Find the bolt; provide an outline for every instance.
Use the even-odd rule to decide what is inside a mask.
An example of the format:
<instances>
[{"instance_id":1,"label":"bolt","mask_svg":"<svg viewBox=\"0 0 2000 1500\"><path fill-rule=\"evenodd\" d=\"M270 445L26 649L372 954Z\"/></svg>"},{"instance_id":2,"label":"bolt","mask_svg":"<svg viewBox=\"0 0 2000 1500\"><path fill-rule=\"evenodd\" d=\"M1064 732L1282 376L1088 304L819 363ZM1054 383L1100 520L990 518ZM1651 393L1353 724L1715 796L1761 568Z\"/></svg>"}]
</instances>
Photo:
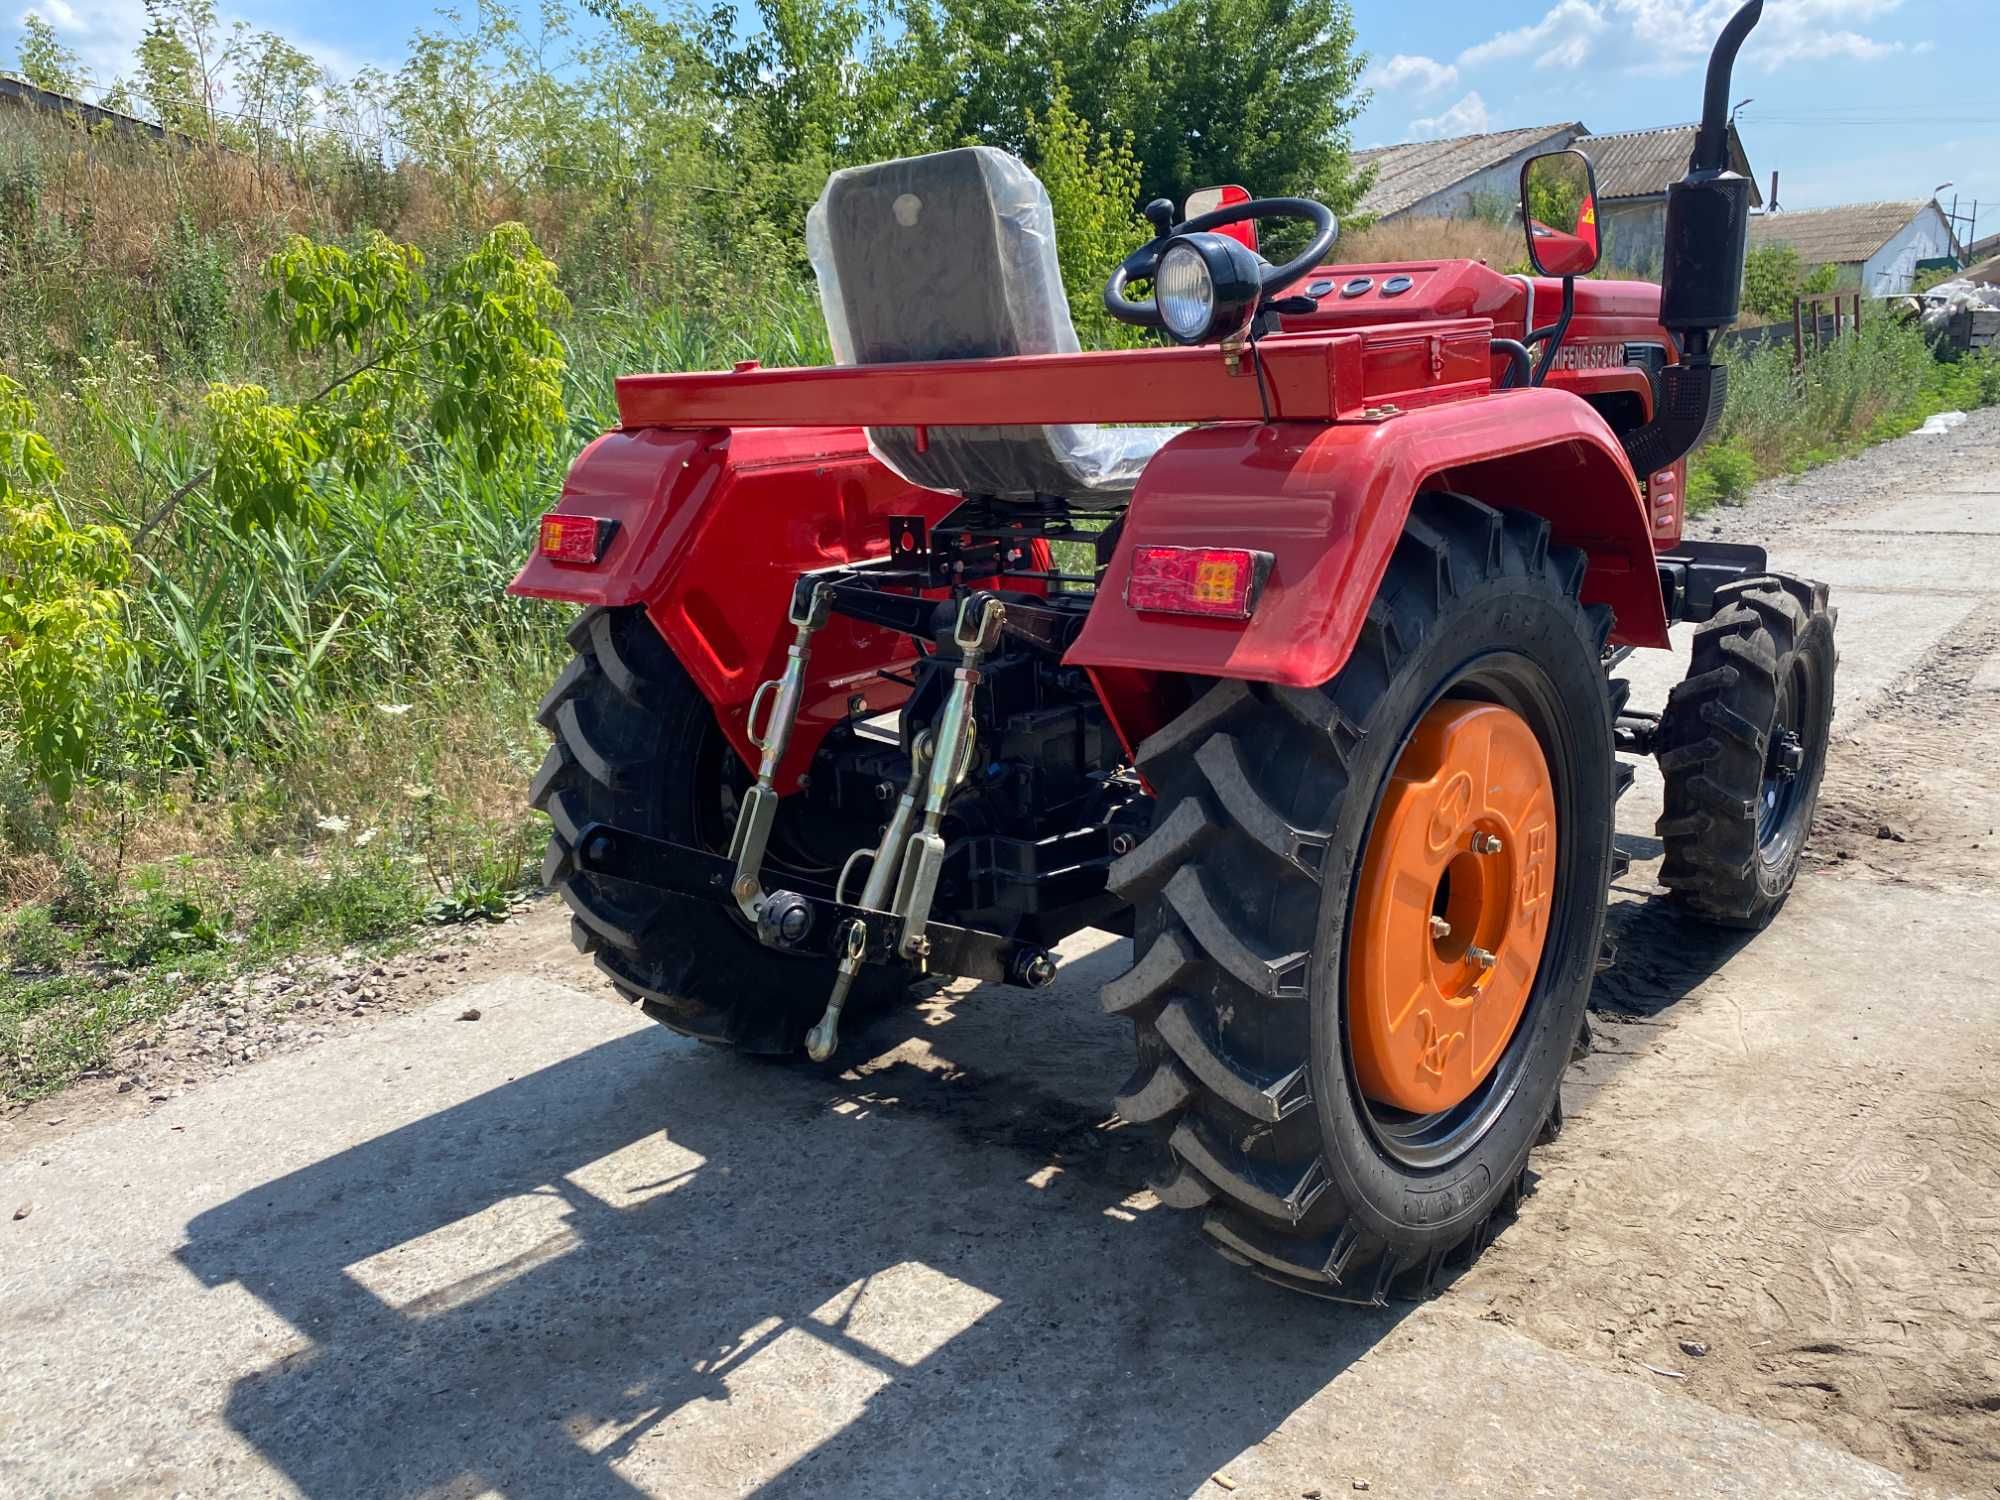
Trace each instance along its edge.
<instances>
[{"instance_id":1,"label":"bolt","mask_svg":"<svg viewBox=\"0 0 2000 1500\"><path fill-rule=\"evenodd\" d=\"M857 716L864 714L868 709L868 700L864 694L855 694L849 699L848 706L849 714Z\"/></svg>"},{"instance_id":2,"label":"bolt","mask_svg":"<svg viewBox=\"0 0 2000 1500\"><path fill-rule=\"evenodd\" d=\"M914 959L920 959L927 958L931 950L931 943L928 937L924 935L917 935L910 938L905 945L905 956Z\"/></svg>"},{"instance_id":3,"label":"bolt","mask_svg":"<svg viewBox=\"0 0 2000 1500\"><path fill-rule=\"evenodd\" d=\"M790 907L783 912L778 920L779 936L788 944L796 944L806 936L811 924L811 910L802 904Z\"/></svg>"},{"instance_id":4,"label":"bolt","mask_svg":"<svg viewBox=\"0 0 2000 1500\"><path fill-rule=\"evenodd\" d=\"M746 874L737 879L733 887L734 893L739 900L748 900L757 893L757 883L754 876Z\"/></svg>"},{"instance_id":5,"label":"bolt","mask_svg":"<svg viewBox=\"0 0 2000 1500\"><path fill-rule=\"evenodd\" d=\"M895 796L895 788L891 783L885 780L877 783L874 788L874 794L878 800L887 801Z\"/></svg>"},{"instance_id":6,"label":"bolt","mask_svg":"<svg viewBox=\"0 0 2000 1500\"><path fill-rule=\"evenodd\" d=\"M1485 855L1497 854L1503 851L1503 842L1498 836L1483 832L1473 834L1470 847L1474 853Z\"/></svg>"},{"instance_id":7,"label":"bolt","mask_svg":"<svg viewBox=\"0 0 2000 1500\"><path fill-rule=\"evenodd\" d=\"M1492 952L1477 946L1469 946L1465 955L1480 968L1484 970L1493 968L1496 962L1496 957Z\"/></svg>"},{"instance_id":8,"label":"bolt","mask_svg":"<svg viewBox=\"0 0 2000 1500\"><path fill-rule=\"evenodd\" d=\"M1786 778L1794 777L1803 769L1805 758L1805 747L1795 731L1787 730L1780 735L1776 744L1775 765L1779 774Z\"/></svg>"},{"instance_id":9,"label":"bolt","mask_svg":"<svg viewBox=\"0 0 2000 1500\"><path fill-rule=\"evenodd\" d=\"M1430 919L1430 927L1433 938L1441 941L1450 937L1452 930L1448 921L1440 916L1433 915Z\"/></svg>"},{"instance_id":10,"label":"bolt","mask_svg":"<svg viewBox=\"0 0 2000 1500\"><path fill-rule=\"evenodd\" d=\"M1120 832L1112 835L1109 846L1113 854L1121 856L1130 852L1137 846L1133 836L1128 833Z\"/></svg>"},{"instance_id":11,"label":"bolt","mask_svg":"<svg viewBox=\"0 0 2000 1500\"><path fill-rule=\"evenodd\" d=\"M1053 983L1057 972L1055 960L1048 953L1037 953L1027 959L1021 966L1020 972L1022 978L1029 987L1044 988Z\"/></svg>"}]
</instances>

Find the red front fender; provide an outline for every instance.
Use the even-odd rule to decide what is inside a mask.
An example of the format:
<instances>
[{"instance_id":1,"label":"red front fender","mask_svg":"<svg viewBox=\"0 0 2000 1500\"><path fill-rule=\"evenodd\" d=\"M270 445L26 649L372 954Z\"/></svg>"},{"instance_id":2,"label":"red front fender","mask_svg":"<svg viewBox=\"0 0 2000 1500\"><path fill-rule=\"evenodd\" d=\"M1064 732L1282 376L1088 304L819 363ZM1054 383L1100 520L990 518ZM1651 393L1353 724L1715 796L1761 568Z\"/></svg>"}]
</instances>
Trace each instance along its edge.
<instances>
[{"instance_id":1,"label":"red front fender","mask_svg":"<svg viewBox=\"0 0 2000 1500\"><path fill-rule=\"evenodd\" d=\"M1194 674L1315 687L1335 676L1347 660L1417 493L1439 488L1545 516L1558 543L1584 548L1590 557L1582 597L1613 608L1616 641L1645 647L1668 644L1646 503L1613 433L1587 403L1565 392L1535 388L1425 408L1369 423L1232 425L1194 429L1169 442L1149 464L1135 494L1097 605L1064 661L1093 670L1129 745L1149 733L1152 674ZM1134 547L1150 544L1231 546L1270 552L1275 562L1252 619L1244 623L1134 612L1122 602Z\"/></svg>"}]
</instances>

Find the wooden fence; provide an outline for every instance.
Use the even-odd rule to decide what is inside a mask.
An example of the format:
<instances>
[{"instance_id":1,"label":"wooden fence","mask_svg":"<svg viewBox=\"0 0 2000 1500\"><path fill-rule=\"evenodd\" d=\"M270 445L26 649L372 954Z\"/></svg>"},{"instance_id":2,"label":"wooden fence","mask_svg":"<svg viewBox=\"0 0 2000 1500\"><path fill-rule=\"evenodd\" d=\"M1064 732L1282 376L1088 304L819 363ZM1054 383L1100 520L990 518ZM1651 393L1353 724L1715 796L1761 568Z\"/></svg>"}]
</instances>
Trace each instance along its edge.
<instances>
[{"instance_id":1,"label":"wooden fence","mask_svg":"<svg viewBox=\"0 0 2000 1500\"><path fill-rule=\"evenodd\" d=\"M1745 357L1775 345L1790 345L1795 369L1803 369L1807 356L1815 354L1844 335L1860 331L1865 317L1899 317L1879 300L1875 308L1865 313L1862 296L1856 292L1795 299L1792 320L1729 330L1720 336L1718 346L1735 357ZM2000 309L1964 309L1951 315L1937 346L1962 353L2000 347Z\"/></svg>"}]
</instances>

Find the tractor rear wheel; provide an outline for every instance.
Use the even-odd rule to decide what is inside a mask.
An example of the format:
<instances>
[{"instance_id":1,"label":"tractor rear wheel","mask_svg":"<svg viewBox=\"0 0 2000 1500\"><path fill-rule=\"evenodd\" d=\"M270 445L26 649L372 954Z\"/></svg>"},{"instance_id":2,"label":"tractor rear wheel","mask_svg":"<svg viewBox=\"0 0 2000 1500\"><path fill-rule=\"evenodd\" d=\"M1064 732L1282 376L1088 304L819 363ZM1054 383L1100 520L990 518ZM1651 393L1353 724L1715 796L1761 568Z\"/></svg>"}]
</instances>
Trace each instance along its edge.
<instances>
[{"instance_id":1,"label":"tractor rear wheel","mask_svg":"<svg viewBox=\"0 0 2000 1500\"><path fill-rule=\"evenodd\" d=\"M723 739L713 712L640 608L595 608L580 616L568 634L577 654L544 699L537 717L555 738L532 787L531 804L547 813L553 825L542 876L572 909L572 937L624 997L676 1032L753 1053L783 1054L797 1050L823 1007L834 976L831 966L777 952L760 944L733 908L580 872L571 858L579 829L598 821L720 853L727 850L734 811L750 774ZM867 969L858 978L847 1011L856 1016L895 1001L906 987L887 969ZM775 881L813 860L798 841L786 839L788 812L782 810L766 867Z\"/></svg>"},{"instance_id":2,"label":"tractor rear wheel","mask_svg":"<svg viewBox=\"0 0 2000 1500\"><path fill-rule=\"evenodd\" d=\"M1135 1021L1139 1067L1116 1103L1122 1116L1168 1136L1163 1201L1204 1211L1203 1228L1225 1254L1278 1282L1319 1295L1368 1302L1427 1287L1454 1251L1470 1259L1524 1187L1529 1149L1561 1126L1560 1081L1579 1037L1602 934L1611 857L1613 745L1602 649L1611 617L1578 601L1585 554L1551 546L1546 522L1452 495L1419 497L1347 667L1322 689L1297 690L1231 681L1201 685L1191 707L1140 746L1137 759L1160 798L1153 834L1115 866L1112 884L1136 904L1135 965L1104 990L1105 1008Z\"/></svg>"},{"instance_id":3,"label":"tractor rear wheel","mask_svg":"<svg viewBox=\"0 0 2000 1500\"><path fill-rule=\"evenodd\" d=\"M1829 606L1825 584L1774 575L1742 581L1719 592L1717 613L1696 632L1688 676L1671 692L1654 746L1664 780L1663 814L1656 827L1666 850L1660 880L1687 910L1717 925L1760 930L1773 919L1795 882L1824 774L1833 705L1836 611Z\"/></svg>"}]
</instances>

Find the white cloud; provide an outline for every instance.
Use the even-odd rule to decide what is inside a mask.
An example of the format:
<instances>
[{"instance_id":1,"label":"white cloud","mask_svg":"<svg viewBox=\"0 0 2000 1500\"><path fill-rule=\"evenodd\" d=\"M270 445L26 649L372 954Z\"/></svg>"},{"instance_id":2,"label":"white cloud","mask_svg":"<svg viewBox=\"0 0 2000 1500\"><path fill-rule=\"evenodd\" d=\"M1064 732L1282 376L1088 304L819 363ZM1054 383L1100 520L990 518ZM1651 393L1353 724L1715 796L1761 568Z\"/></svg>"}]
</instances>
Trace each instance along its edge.
<instances>
[{"instance_id":1,"label":"white cloud","mask_svg":"<svg viewBox=\"0 0 2000 1500\"><path fill-rule=\"evenodd\" d=\"M1588 64L1604 71L1634 74L1677 74L1704 63L1718 33L1738 7L1738 0L1704 0L1690 8L1683 0L1559 0L1536 23L1497 34L1463 51L1456 60L1461 69L1532 59L1536 68L1573 70ZM1855 28L1883 19L1899 9L1903 0L1769 0L1763 19L1745 46L1743 64L1770 72L1792 63L1840 59L1870 61L1907 49L1905 41L1873 37Z\"/></svg>"},{"instance_id":2,"label":"white cloud","mask_svg":"<svg viewBox=\"0 0 2000 1500\"><path fill-rule=\"evenodd\" d=\"M115 77L132 72L132 54L146 27L146 14L141 0L34 0L16 15L17 23L33 12L53 26L62 42L77 52L87 81L99 87L107 86Z\"/></svg>"},{"instance_id":3,"label":"white cloud","mask_svg":"<svg viewBox=\"0 0 2000 1500\"><path fill-rule=\"evenodd\" d=\"M1576 67L1590 56L1613 26L1605 12L1619 0L1595 3L1590 0L1562 0L1537 23L1498 34L1460 53L1459 66L1471 69L1491 63L1533 57L1538 67Z\"/></svg>"},{"instance_id":4,"label":"white cloud","mask_svg":"<svg viewBox=\"0 0 2000 1500\"><path fill-rule=\"evenodd\" d=\"M1371 64L1360 81L1363 87L1386 92L1410 88L1420 97L1434 96L1456 85L1460 74L1456 66L1421 55L1395 54L1383 62Z\"/></svg>"},{"instance_id":5,"label":"white cloud","mask_svg":"<svg viewBox=\"0 0 2000 1500\"><path fill-rule=\"evenodd\" d=\"M1436 116L1412 120L1409 133L1413 139L1432 139L1484 133L1491 127L1489 109L1477 90L1468 93L1456 103Z\"/></svg>"},{"instance_id":6,"label":"white cloud","mask_svg":"<svg viewBox=\"0 0 2000 1500\"><path fill-rule=\"evenodd\" d=\"M17 24L31 13L40 14L55 30L62 43L77 52L84 77L91 91L101 91L120 78L131 79L136 73L135 49L146 31L147 17L143 0L29 0L15 15ZM341 77L351 77L362 61L343 49L306 36L292 34L283 23L273 27L261 20L251 22L253 30L273 29ZM243 17L234 11L221 10L218 16L218 34L224 38Z\"/></svg>"}]
</instances>

